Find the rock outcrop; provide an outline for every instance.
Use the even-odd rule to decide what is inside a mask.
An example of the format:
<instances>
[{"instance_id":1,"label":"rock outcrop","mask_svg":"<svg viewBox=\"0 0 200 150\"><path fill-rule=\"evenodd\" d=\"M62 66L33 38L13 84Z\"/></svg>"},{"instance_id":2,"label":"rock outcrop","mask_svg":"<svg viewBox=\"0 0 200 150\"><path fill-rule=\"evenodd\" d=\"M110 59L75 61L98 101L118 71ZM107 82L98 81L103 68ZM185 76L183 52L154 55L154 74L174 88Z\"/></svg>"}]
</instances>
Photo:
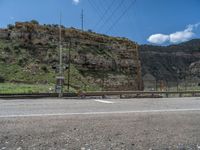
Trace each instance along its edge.
<instances>
[{"instance_id":1,"label":"rock outcrop","mask_svg":"<svg viewBox=\"0 0 200 150\"><path fill-rule=\"evenodd\" d=\"M85 32L72 28L66 28L62 27L62 34L63 60L66 65L70 60L71 64L71 87L75 88L82 88L82 82L84 82L85 87L93 85L103 90L142 90L141 67L136 43L124 38L116 38L104 35L100 35L92 32ZM44 82L44 78L39 75L46 76L45 83L54 82L55 73L52 67L58 65L58 58L59 30L57 25L41 25L29 22L18 22L13 26L11 26L7 29L0 29L0 51L2 54L0 57L0 62L2 66L8 65L12 66L13 65L20 70L16 70L18 75L14 77L7 76L8 70L1 70L2 76L8 81L37 82ZM68 78L67 73L66 73L64 78ZM22 77L19 76L21 70ZM26 77L31 75L33 77Z\"/></svg>"},{"instance_id":2,"label":"rock outcrop","mask_svg":"<svg viewBox=\"0 0 200 150\"><path fill-rule=\"evenodd\" d=\"M180 79L187 77L190 73L190 65L195 62L200 60L200 40L196 39L198 40L192 40L188 42L182 43L177 45L163 46L142 45L139 48L140 56L142 67L142 74L144 75L148 73L154 76L157 80L161 80L176 81L178 77Z\"/></svg>"},{"instance_id":3,"label":"rock outcrop","mask_svg":"<svg viewBox=\"0 0 200 150\"><path fill-rule=\"evenodd\" d=\"M196 61L198 62L194 62L189 66L189 70L192 76L196 76L196 77L200 78L200 61Z\"/></svg>"},{"instance_id":4,"label":"rock outcrop","mask_svg":"<svg viewBox=\"0 0 200 150\"><path fill-rule=\"evenodd\" d=\"M162 81L166 83L167 85L169 82L173 85L170 86L176 86L177 82L181 83L186 82L189 87L189 84L194 85L193 83L200 83L199 76L200 78L199 72L200 68L199 64L200 56L200 41L199 39L195 39L190 41L183 43L175 45L165 46L142 45L139 48L140 56L141 60L142 70L143 77L147 77L144 75L148 74L152 75L155 79L155 83L157 81ZM146 81L147 79L142 78Z\"/></svg>"}]
</instances>

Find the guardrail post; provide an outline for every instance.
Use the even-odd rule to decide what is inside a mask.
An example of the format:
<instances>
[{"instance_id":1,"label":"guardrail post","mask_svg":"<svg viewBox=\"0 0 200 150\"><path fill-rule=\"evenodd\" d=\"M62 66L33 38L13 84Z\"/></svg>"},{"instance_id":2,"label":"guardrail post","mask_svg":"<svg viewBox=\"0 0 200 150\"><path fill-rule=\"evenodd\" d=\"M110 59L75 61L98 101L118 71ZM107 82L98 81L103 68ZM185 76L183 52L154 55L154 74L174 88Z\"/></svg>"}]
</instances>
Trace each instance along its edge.
<instances>
[{"instance_id":1,"label":"guardrail post","mask_svg":"<svg viewBox=\"0 0 200 150\"><path fill-rule=\"evenodd\" d=\"M141 94L136 94L137 99L140 95Z\"/></svg>"},{"instance_id":2,"label":"guardrail post","mask_svg":"<svg viewBox=\"0 0 200 150\"><path fill-rule=\"evenodd\" d=\"M169 94L167 92L166 95L167 99L169 96Z\"/></svg>"},{"instance_id":3,"label":"guardrail post","mask_svg":"<svg viewBox=\"0 0 200 150\"><path fill-rule=\"evenodd\" d=\"M182 93L179 93L179 97L182 97Z\"/></svg>"},{"instance_id":4,"label":"guardrail post","mask_svg":"<svg viewBox=\"0 0 200 150\"><path fill-rule=\"evenodd\" d=\"M195 93L192 93L192 97L195 97Z\"/></svg>"}]
</instances>

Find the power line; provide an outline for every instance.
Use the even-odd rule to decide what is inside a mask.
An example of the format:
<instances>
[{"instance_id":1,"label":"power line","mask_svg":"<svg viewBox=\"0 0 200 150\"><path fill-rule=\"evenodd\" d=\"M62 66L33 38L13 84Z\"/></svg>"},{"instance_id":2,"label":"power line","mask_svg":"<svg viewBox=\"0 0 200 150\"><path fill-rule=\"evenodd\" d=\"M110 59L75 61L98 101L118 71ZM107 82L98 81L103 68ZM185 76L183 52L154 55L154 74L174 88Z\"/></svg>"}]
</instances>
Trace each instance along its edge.
<instances>
[{"instance_id":1,"label":"power line","mask_svg":"<svg viewBox=\"0 0 200 150\"><path fill-rule=\"evenodd\" d=\"M110 27L106 32L107 33L113 29L118 23L121 19L129 10L136 2L136 0L133 0L131 3L125 10L117 19Z\"/></svg>"},{"instance_id":2,"label":"power line","mask_svg":"<svg viewBox=\"0 0 200 150\"><path fill-rule=\"evenodd\" d=\"M116 0L113 0L107 8L103 14L100 19L96 24L94 28L96 28L103 20L103 19L107 13L108 13L110 9L113 5Z\"/></svg>"},{"instance_id":3,"label":"power line","mask_svg":"<svg viewBox=\"0 0 200 150\"><path fill-rule=\"evenodd\" d=\"M100 27L99 29L102 29L100 28L104 27L104 26L108 21L109 23L109 21L113 16L119 9L122 5L124 2L124 0L120 0L122 1L118 4L120 5L116 5L118 6L113 10L115 11L112 11L111 15L108 17Z\"/></svg>"},{"instance_id":4,"label":"power line","mask_svg":"<svg viewBox=\"0 0 200 150\"><path fill-rule=\"evenodd\" d=\"M98 0L99 2L99 6L98 4L99 8L103 8L101 10L101 12L104 12L105 11L104 4L102 0Z\"/></svg>"},{"instance_id":5,"label":"power line","mask_svg":"<svg viewBox=\"0 0 200 150\"><path fill-rule=\"evenodd\" d=\"M104 13L102 11L103 7L101 7L102 3L99 5L98 2L97 4L95 0L88 0L92 2L100 13L100 14ZM102 0L98 0L100 1ZM102 8L102 9L101 10L101 8ZM104 10L103 9L103 11L104 11Z\"/></svg>"},{"instance_id":6,"label":"power line","mask_svg":"<svg viewBox=\"0 0 200 150\"><path fill-rule=\"evenodd\" d=\"M94 10L97 11L98 15L101 16L101 12L102 13L98 6L97 7L95 3L92 2L94 1L88 0L89 3Z\"/></svg>"}]
</instances>

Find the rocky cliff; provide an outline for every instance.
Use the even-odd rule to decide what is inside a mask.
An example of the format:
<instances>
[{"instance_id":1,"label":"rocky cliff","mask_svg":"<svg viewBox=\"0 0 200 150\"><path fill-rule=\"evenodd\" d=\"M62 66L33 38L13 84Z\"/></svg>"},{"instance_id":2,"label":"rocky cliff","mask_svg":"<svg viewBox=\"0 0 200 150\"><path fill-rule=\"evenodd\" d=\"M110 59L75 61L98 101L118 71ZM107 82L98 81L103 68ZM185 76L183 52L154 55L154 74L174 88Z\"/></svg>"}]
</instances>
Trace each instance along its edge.
<instances>
[{"instance_id":1,"label":"rocky cliff","mask_svg":"<svg viewBox=\"0 0 200 150\"><path fill-rule=\"evenodd\" d=\"M142 73L144 78L143 78L145 81L146 74L150 74L152 78L153 75L154 80L168 82L176 83L177 82L185 82L192 83L192 82L196 83L200 83L200 68L199 64L200 56L200 41L199 39L195 39L190 41L183 43L175 45L165 46L142 45L139 48L140 55L142 67Z\"/></svg>"},{"instance_id":2,"label":"rocky cliff","mask_svg":"<svg viewBox=\"0 0 200 150\"><path fill-rule=\"evenodd\" d=\"M79 30L71 28L66 28L62 27L62 34L63 60L66 65L71 61L70 70L70 85L72 89L99 90L138 90L142 89L141 68L137 46L137 44L125 38L116 38L89 32L83 32ZM58 47L59 39L59 29L57 25L40 25L34 22L18 22L14 25L9 25L7 29L0 29L0 75L1 81L8 82L39 83L54 83L56 74L55 66L58 66L59 52L59 45ZM65 71L65 78L68 79L68 71Z\"/></svg>"}]
</instances>

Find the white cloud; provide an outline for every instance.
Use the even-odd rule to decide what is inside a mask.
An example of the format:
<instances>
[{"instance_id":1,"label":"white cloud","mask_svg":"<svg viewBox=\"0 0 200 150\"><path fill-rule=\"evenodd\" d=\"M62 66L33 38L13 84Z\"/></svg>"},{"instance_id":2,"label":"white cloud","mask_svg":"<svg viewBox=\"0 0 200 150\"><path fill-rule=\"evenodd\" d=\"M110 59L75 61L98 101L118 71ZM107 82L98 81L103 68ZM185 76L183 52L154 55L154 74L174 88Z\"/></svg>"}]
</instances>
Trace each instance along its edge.
<instances>
[{"instance_id":1,"label":"white cloud","mask_svg":"<svg viewBox=\"0 0 200 150\"><path fill-rule=\"evenodd\" d=\"M188 41L190 39L194 36L194 33L191 31L183 30L185 31L181 31L173 33L169 35L170 39L171 44L172 43L176 43Z\"/></svg>"},{"instance_id":2,"label":"white cloud","mask_svg":"<svg viewBox=\"0 0 200 150\"><path fill-rule=\"evenodd\" d=\"M178 43L187 41L194 37L195 33L194 34L194 29L195 29L200 26L200 23L196 23L198 24L188 25L186 29L182 31L178 31L170 34L169 35L163 34L154 34L150 36L147 40L149 42L155 44L163 44L168 42L171 43Z\"/></svg>"},{"instance_id":3,"label":"white cloud","mask_svg":"<svg viewBox=\"0 0 200 150\"><path fill-rule=\"evenodd\" d=\"M166 42L169 41L169 36L168 35L160 34L156 34L152 35L147 39L150 43L161 44Z\"/></svg>"},{"instance_id":4,"label":"white cloud","mask_svg":"<svg viewBox=\"0 0 200 150\"><path fill-rule=\"evenodd\" d=\"M73 0L73 2L75 5L79 4L80 0Z\"/></svg>"}]
</instances>

